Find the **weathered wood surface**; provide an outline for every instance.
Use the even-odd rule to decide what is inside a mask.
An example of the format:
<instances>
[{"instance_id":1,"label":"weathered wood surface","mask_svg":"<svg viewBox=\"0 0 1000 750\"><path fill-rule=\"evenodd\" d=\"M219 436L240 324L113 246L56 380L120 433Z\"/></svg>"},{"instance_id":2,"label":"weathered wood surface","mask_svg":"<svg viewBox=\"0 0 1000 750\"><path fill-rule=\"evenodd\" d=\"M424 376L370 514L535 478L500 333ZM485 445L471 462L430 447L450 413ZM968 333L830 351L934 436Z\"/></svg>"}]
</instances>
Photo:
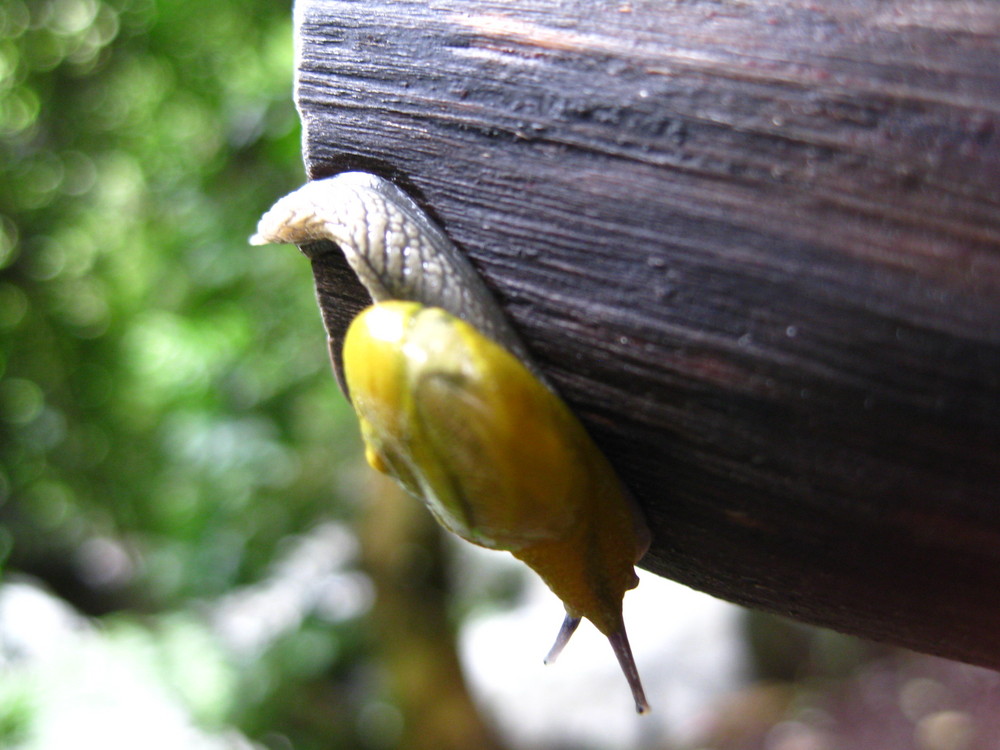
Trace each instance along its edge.
<instances>
[{"instance_id":1,"label":"weathered wood surface","mask_svg":"<svg viewBox=\"0 0 1000 750\"><path fill-rule=\"evenodd\" d=\"M644 506L656 537L642 567L727 599L869 637L1000 668L1000 5L993 0L827 0L489 1L300 0L296 13L300 44L298 97L305 129L305 156L311 178L359 167L393 179L417 198L481 269L547 373L584 420ZM344 299L363 304L358 287L329 281L334 255L316 261L322 304L334 329Z\"/></svg>"}]
</instances>

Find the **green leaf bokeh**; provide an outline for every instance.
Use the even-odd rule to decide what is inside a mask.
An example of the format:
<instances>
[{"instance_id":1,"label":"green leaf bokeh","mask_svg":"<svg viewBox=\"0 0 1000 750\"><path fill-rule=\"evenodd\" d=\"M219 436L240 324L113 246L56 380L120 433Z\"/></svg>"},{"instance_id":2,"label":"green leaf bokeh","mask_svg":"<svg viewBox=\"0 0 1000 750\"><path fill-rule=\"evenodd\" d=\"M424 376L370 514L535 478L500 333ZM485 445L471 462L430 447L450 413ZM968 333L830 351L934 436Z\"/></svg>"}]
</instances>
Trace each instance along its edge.
<instances>
[{"instance_id":1,"label":"green leaf bokeh","mask_svg":"<svg viewBox=\"0 0 1000 750\"><path fill-rule=\"evenodd\" d=\"M85 613L131 622L142 616L174 623L177 613L261 579L293 534L350 515L350 505L336 497L337 473L357 457L358 444L348 410L331 379L308 264L293 248L247 246L261 211L302 181L298 120L291 99L293 64L291 3L268 0L6 0L0 7L0 565L7 580L30 575ZM292 669L278 650L259 690L252 690L226 709L236 719L273 697L275 675ZM321 659L303 679L345 657L324 640ZM318 636L305 627L303 639L337 639L335 632ZM294 694L295 674L281 684Z\"/></svg>"}]
</instances>

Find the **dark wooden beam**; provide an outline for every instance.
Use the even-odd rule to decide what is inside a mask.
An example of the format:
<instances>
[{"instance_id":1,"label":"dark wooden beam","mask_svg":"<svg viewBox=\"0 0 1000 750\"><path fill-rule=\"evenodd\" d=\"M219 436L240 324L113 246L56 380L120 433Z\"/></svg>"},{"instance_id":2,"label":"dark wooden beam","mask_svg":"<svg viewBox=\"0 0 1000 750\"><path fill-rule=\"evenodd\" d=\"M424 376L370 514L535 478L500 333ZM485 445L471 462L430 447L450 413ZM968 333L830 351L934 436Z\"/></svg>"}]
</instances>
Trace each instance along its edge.
<instances>
[{"instance_id":1,"label":"dark wooden beam","mask_svg":"<svg viewBox=\"0 0 1000 750\"><path fill-rule=\"evenodd\" d=\"M299 0L299 103L305 128L305 157L311 178L359 167L395 180L426 208L482 271L540 363L616 465L649 516L656 540L642 567L723 598L860 635L1000 668L1000 5L993 0L744 0L554 1L530 0ZM356 287L337 282L339 301L324 293L326 260L315 265L329 321L345 299L364 302Z\"/></svg>"}]
</instances>

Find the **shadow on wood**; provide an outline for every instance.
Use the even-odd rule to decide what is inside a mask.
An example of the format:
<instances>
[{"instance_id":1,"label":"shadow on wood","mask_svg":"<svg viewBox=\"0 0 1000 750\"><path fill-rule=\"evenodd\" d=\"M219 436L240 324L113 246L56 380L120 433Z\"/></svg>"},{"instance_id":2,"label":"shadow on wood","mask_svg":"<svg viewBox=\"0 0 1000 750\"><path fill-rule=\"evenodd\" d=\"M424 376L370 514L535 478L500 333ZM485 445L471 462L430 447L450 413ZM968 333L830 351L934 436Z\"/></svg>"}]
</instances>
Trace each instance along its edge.
<instances>
[{"instance_id":1,"label":"shadow on wood","mask_svg":"<svg viewBox=\"0 0 1000 750\"><path fill-rule=\"evenodd\" d=\"M302 0L298 4L299 61L298 100L305 128L305 156L311 178L359 167L393 179L419 200L482 271L543 368L584 421L646 509L656 540L641 566L723 598L860 635L1000 668L1000 67L1000 6L991 0L775 2L539 0L426 2ZM325 316L333 334L366 298L331 254L314 266Z\"/></svg>"}]
</instances>

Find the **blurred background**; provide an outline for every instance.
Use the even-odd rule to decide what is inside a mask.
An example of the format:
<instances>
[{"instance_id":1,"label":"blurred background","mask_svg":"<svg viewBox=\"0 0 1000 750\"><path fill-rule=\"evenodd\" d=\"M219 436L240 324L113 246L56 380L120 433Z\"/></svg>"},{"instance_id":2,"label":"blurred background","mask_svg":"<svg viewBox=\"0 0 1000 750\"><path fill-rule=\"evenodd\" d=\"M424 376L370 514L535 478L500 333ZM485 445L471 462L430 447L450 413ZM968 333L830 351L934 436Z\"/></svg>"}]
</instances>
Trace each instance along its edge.
<instances>
[{"instance_id":1,"label":"blurred background","mask_svg":"<svg viewBox=\"0 0 1000 750\"><path fill-rule=\"evenodd\" d=\"M741 610L649 575L626 599L626 619L654 713L638 719L608 645L584 626L555 667L540 664L563 616L559 602L509 558L443 539L424 510L363 467L355 423L330 374L308 263L291 247L250 248L246 242L262 210L303 181L297 119L291 99L293 59L290 3L271 0L2 0L0 18L0 748L299 748L695 748L793 750L876 747L965 750L998 746L1000 680L991 672L880 647Z\"/></svg>"}]
</instances>

